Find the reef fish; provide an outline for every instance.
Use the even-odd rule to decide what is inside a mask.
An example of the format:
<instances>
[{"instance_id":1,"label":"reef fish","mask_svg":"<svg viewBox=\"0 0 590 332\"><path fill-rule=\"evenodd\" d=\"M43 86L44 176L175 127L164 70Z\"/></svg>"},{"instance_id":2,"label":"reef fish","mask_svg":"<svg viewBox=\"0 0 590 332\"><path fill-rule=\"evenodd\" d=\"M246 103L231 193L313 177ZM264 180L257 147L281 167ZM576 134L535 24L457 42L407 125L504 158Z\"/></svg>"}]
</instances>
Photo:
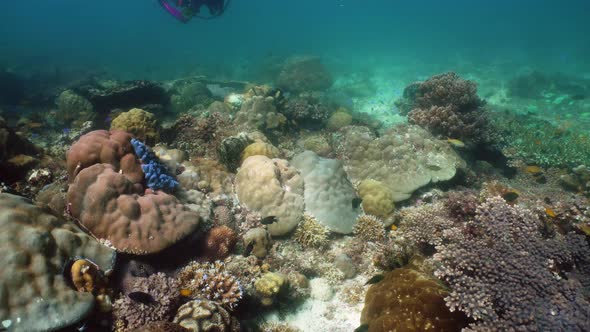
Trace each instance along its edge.
<instances>
[{"instance_id":1,"label":"reef fish","mask_svg":"<svg viewBox=\"0 0 590 332\"><path fill-rule=\"evenodd\" d=\"M260 222L264 225L268 225L277 222L278 220L276 216L268 216L260 220Z\"/></svg>"},{"instance_id":2,"label":"reef fish","mask_svg":"<svg viewBox=\"0 0 590 332\"><path fill-rule=\"evenodd\" d=\"M382 274L377 274L369 279L365 284L366 285L370 285L375 284L383 280L386 277Z\"/></svg>"},{"instance_id":3,"label":"reef fish","mask_svg":"<svg viewBox=\"0 0 590 332\"><path fill-rule=\"evenodd\" d=\"M450 139L446 139L448 140L446 141L454 147L460 148L464 148L465 147L465 143L460 140L456 139L448 138Z\"/></svg>"},{"instance_id":4,"label":"reef fish","mask_svg":"<svg viewBox=\"0 0 590 332\"><path fill-rule=\"evenodd\" d=\"M551 218L555 218L557 215L553 209L549 207L546 207L545 210L546 215Z\"/></svg>"},{"instance_id":5,"label":"reef fish","mask_svg":"<svg viewBox=\"0 0 590 332\"><path fill-rule=\"evenodd\" d=\"M502 195L502 199L503 197L505 201L510 203L516 201L520 194L519 193L517 190L511 189Z\"/></svg>"},{"instance_id":6,"label":"reef fish","mask_svg":"<svg viewBox=\"0 0 590 332\"><path fill-rule=\"evenodd\" d=\"M131 300L142 303L146 304L150 304L156 301L154 299L150 294L144 292L138 291L134 291L136 292L132 292L127 295Z\"/></svg>"}]
</instances>

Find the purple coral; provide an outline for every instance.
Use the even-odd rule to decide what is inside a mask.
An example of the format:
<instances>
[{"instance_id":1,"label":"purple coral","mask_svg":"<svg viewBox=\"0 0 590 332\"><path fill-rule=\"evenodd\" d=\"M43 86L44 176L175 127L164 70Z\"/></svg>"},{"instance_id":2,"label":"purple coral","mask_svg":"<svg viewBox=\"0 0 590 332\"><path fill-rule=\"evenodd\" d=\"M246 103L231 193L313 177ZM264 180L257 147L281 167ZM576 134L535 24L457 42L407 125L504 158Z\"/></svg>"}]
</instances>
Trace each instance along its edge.
<instances>
[{"instance_id":1,"label":"purple coral","mask_svg":"<svg viewBox=\"0 0 590 332\"><path fill-rule=\"evenodd\" d=\"M115 318L115 324L123 330L129 330L138 328L152 322L171 320L175 312L178 307L180 298L179 293L180 286L178 281L165 275L164 273L158 273L145 278L137 278L134 283L132 288L132 292L146 294L138 298L134 296L128 296L132 293L124 294L113 304L113 314Z\"/></svg>"},{"instance_id":2,"label":"purple coral","mask_svg":"<svg viewBox=\"0 0 590 332\"><path fill-rule=\"evenodd\" d=\"M589 258L590 250L586 242L577 240L578 235L568 234L565 238L543 238L539 228L539 220L531 211L515 206L510 206L501 197L492 197L479 206L474 220L445 231L445 240L438 248L433 260L437 267L435 274L449 284L452 290L446 301L451 310L461 310L476 320L469 329L476 331L505 330L534 331L588 331L590 327L590 304L583 294L582 287L566 270L573 268L584 256Z\"/></svg>"},{"instance_id":3,"label":"purple coral","mask_svg":"<svg viewBox=\"0 0 590 332\"><path fill-rule=\"evenodd\" d=\"M408 112L409 123L417 124L427 129L434 134L445 137L474 140L480 139L487 126L487 119L486 112L481 108L485 103L477 95L477 87L474 82L462 79L454 73L451 72L434 76L424 82L411 84L404 93L405 100L400 103L404 105L402 112Z\"/></svg>"}]
</instances>

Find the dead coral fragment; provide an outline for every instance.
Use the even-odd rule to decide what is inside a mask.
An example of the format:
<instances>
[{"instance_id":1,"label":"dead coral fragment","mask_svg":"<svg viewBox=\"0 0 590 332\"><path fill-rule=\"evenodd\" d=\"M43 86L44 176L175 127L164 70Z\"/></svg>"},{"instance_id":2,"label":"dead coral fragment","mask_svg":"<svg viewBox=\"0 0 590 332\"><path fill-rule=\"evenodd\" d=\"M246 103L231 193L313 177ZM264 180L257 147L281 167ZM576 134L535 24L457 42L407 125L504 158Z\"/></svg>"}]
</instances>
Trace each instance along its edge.
<instances>
[{"instance_id":1,"label":"dead coral fragment","mask_svg":"<svg viewBox=\"0 0 590 332\"><path fill-rule=\"evenodd\" d=\"M365 241L377 242L381 241L385 239L385 234L384 225L382 221L378 218L374 216L370 215L362 215L358 217L358 218L355 226L353 232L355 236Z\"/></svg>"},{"instance_id":2,"label":"dead coral fragment","mask_svg":"<svg viewBox=\"0 0 590 332\"><path fill-rule=\"evenodd\" d=\"M328 244L328 237L329 231L326 227L322 225L313 217L308 215L304 215L304 218L297 228L294 234L294 239L298 242L304 246L313 247L322 247Z\"/></svg>"}]
</instances>

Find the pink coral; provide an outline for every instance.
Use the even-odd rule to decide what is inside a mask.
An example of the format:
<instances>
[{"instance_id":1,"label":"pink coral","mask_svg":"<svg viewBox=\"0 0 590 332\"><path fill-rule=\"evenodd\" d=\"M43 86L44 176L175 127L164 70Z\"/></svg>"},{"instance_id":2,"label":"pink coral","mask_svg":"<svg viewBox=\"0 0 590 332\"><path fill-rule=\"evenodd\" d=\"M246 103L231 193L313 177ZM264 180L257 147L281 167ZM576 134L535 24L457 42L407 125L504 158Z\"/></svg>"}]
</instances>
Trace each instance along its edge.
<instances>
[{"instance_id":1,"label":"pink coral","mask_svg":"<svg viewBox=\"0 0 590 332\"><path fill-rule=\"evenodd\" d=\"M160 191L154 192L148 190L145 194L126 177L109 164L96 164L81 171L70 186L68 193L69 210L72 216L78 219L82 226L86 228L93 236L107 242L119 251L136 254L146 254L159 252L194 232L198 227L201 217L180 203L176 197Z\"/></svg>"}]
</instances>

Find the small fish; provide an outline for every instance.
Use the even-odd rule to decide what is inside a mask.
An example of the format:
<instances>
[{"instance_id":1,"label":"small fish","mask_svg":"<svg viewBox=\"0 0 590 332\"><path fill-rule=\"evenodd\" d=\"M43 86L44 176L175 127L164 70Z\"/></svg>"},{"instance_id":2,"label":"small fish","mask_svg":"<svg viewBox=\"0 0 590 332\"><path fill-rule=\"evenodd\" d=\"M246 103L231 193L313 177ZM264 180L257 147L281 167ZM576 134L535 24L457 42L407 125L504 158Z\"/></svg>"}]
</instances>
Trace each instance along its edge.
<instances>
[{"instance_id":1,"label":"small fish","mask_svg":"<svg viewBox=\"0 0 590 332\"><path fill-rule=\"evenodd\" d=\"M546 207L545 210L546 215L551 218L555 218L557 215L553 209L549 207Z\"/></svg>"},{"instance_id":2,"label":"small fish","mask_svg":"<svg viewBox=\"0 0 590 332\"><path fill-rule=\"evenodd\" d=\"M392 230L390 231L395 231L399 228L394 224L392 224L390 228Z\"/></svg>"},{"instance_id":3,"label":"small fish","mask_svg":"<svg viewBox=\"0 0 590 332\"><path fill-rule=\"evenodd\" d=\"M365 284L366 285L370 285L375 284L383 280L386 277L382 274L377 274L369 279Z\"/></svg>"},{"instance_id":4,"label":"small fish","mask_svg":"<svg viewBox=\"0 0 590 332\"><path fill-rule=\"evenodd\" d=\"M453 146L454 147L459 148L463 148L465 147L465 143L460 140L456 139L449 138L448 140L447 138L447 142Z\"/></svg>"},{"instance_id":5,"label":"small fish","mask_svg":"<svg viewBox=\"0 0 590 332\"><path fill-rule=\"evenodd\" d=\"M184 288L180 290L180 295L184 297L188 297L192 295L192 291L189 289Z\"/></svg>"},{"instance_id":6,"label":"small fish","mask_svg":"<svg viewBox=\"0 0 590 332\"><path fill-rule=\"evenodd\" d=\"M538 166L531 165L524 167L524 171L532 175L540 175L543 173L543 169Z\"/></svg>"},{"instance_id":7,"label":"small fish","mask_svg":"<svg viewBox=\"0 0 590 332\"><path fill-rule=\"evenodd\" d=\"M360 204L361 206L362 200L362 199L358 197L356 197L352 199L352 208L355 209L359 208Z\"/></svg>"},{"instance_id":8,"label":"small fish","mask_svg":"<svg viewBox=\"0 0 590 332\"><path fill-rule=\"evenodd\" d=\"M248 257L251 253L254 247L255 242L253 241L249 243L248 244L245 249L243 253L243 255L244 257Z\"/></svg>"},{"instance_id":9,"label":"small fish","mask_svg":"<svg viewBox=\"0 0 590 332\"><path fill-rule=\"evenodd\" d=\"M131 300L142 303L147 304L149 304L155 302L154 298L149 294L144 292L138 291L134 292L132 292L127 295Z\"/></svg>"},{"instance_id":10,"label":"small fish","mask_svg":"<svg viewBox=\"0 0 590 332\"><path fill-rule=\"evenodd\" d=\"M275 216L268 216L264 218L259 221L264 225L269 225L274 223L278 221L277 217Z\"/></svg>"},{"instance_id":11,"label":"small fish","mask_svg":"<svg viewBox=\"0 0 590 332\"><path fill-rule=\"evenodd\" d=\"M518 191L513 189L508 191L502 195L502 198L508 202L514 202L519 196L520 195Z\"/></svg>"},{"instance_id":12,"label":"small fish","mask_svg":"<svg viewBox=\"0 0 590 332\"><path fill-rule=\"evenodd\" d=\"M367 332L369 328L369 325L367 324L363 324L361 325L354 330L354 332Z\"/></svg>"}]
</instances>

